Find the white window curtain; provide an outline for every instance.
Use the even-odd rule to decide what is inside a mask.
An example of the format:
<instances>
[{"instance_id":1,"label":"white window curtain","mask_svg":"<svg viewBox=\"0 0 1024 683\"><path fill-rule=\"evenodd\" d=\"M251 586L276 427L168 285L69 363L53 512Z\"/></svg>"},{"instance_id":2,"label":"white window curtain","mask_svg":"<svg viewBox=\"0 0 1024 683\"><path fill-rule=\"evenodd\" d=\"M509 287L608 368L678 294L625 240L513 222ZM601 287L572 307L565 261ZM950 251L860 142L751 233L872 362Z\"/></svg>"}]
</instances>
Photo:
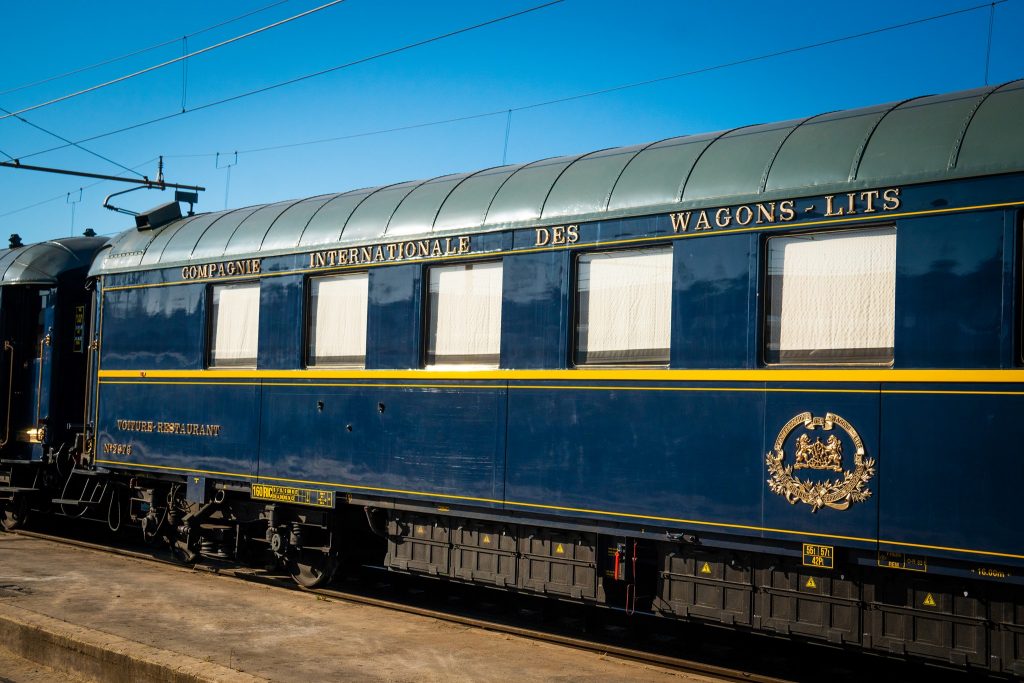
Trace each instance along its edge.
<instances>
[{"instance_id":1,"label":"white window curtain","mask_svg":"<svg viewBox=\"0 0 1024 683\"><path fill-rule=\"evenodd\" d=\"M767 361L783 363L854 363L887 364L894 358L896 235L894 227L851 232L814 234L771 238L768 243L770 299L769 304Z\"/></svg>"},{"instance_id":2,"label":"white window curtain","mask_svg":"<svg viewBox=\"0 0 1024 683\"><path fill-rule=\"evenodd\" d=\"M667 364L669 360L672 280L672 252L670 248L657 248L581 255L579 259L577 273L577 311L576 360L577 364Z\"/></svg>"},{"instance_id":3,"label":"white window curtain","mask_svg":"<svg viewBox=\"0 0 1024 683\"><path fill-rule=\"evenodd\" d=\"M454 266L434 267L429 270L429 326L427 352L427 365L466 364L497 366L499 361L501 328L502 276L502 262L486 262Z\"/></svg>"},{"instance_id":4,"label":"white window curtain","mask_svg":"<svg viewBox=\"0 0 1024 683\"><path fill-rule=\"evenodd\" d=\"M311 313L309 359L310 365L326 365L362 367L365 363L368 298L368 274L364 272L326 278L313 278L310 284L310 307Z\"/></svg>"},{"instance_id":5,"label":"white window curtain","mask_svg":"<svg viewBox=\"0 0 1024 683\"><path fill-rule=\"evenodd\" d=\"M213 332L211 340L211 366L218 367L246 366L255 367L257 360L257 351L259 323L259 283L252 284L213 286Z\"/></svg>"}]
</instances>

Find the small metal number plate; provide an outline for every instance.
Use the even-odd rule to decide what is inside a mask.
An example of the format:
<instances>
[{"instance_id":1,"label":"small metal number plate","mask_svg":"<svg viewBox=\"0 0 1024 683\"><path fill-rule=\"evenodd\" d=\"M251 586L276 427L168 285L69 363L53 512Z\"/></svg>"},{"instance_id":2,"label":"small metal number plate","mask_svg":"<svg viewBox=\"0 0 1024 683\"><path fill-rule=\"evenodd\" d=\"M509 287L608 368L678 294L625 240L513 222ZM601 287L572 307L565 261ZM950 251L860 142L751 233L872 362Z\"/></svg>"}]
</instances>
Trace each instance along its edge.
<instances>
[{"instance_id":1,"label":"small metal number plate","mask_svg":"<svg viewBox=\"0 0 1024 683\"><path fill-rule=\"evenodd\" d=\"M830 546L814 544L803 544L803 565L806 566L827 569L832 569L834 566L834 548Z\"/></svg>"}]
</instances>

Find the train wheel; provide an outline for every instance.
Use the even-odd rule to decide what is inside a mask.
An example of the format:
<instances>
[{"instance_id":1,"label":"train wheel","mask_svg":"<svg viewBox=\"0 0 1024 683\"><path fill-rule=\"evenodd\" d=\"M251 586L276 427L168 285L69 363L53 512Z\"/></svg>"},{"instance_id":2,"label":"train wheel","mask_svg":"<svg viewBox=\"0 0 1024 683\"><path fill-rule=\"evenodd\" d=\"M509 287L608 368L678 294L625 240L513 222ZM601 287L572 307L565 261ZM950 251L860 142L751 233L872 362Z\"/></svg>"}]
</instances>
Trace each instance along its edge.
<instances>
[{"instance_id":1,"label":"train wheel","mask_svg":"<svg viewBox=\"0 0 1024 683\"><path fill-rule=\"evenodd\" d=\"M294 581L304 588L316 588L328 584L333 577L338 565L338 559L336 555L327 553L317 550L300 549L295 558L290 558L287 562L287 568Z\"/></svg>"},{"instance_id":2,"label":"train wheel","mask_svg":"<svg viewBox=\"0 0 1024 683\"><path fill-rule=\"evenodd\" d=\"M30 508L27 497L22 496L14 498L3 510L0 516L0 525L7 531L13 531L24 527L28 520L30 515Z\"/></svg>"}]
</instances>

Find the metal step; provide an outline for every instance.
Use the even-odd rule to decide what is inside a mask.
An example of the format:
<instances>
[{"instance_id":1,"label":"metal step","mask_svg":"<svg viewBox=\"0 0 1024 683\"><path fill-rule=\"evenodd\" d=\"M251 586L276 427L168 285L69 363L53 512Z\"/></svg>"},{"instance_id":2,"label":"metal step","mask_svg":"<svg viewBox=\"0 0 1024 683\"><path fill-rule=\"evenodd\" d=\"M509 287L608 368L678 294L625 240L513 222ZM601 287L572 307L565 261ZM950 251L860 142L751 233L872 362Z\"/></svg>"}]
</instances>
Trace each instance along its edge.
<instances>
[{"instance_id":1,"label":"metal step","mask_svg":"<svg viewBox=\"0 0 1024 683\"><path fill-rule=\"evenodd\" d=\"M35 463L30 459L26 460L22 459L0 459L0 464L7 465L25 465Z\"/></svg>"},{"instance_id":2,"label":"metal step","mask_svg":"<svg viewBox=\"0 0 1024 683\"><path fill-rule=\"evenodd\" d=\"M15 493L36 491L40 489L32 487L1 486L0 487L0 493Z\"/></svg>"},{"instance_id":3,"label":"metal step","mask_svg":"<svg viewBox=\"0 0 1024 683\"><path fill-rule=\"evenodd\" d=\"M70 476L80 475L85 476L96 476L102 473L98 470L92 469L74 469Z\"/></svg>"},{"instance_id":4,"label":"metal step","mask_svg":"<svg viewBox=\"0 0 1024 683\"><path fill-rule=\"evenodd\" d=\"M87 501L75 499L61 499L52 499L51 502L53 504L64 505L87 506L96 504L96 502L91 501Z\"/></svg>"}]
</instances>

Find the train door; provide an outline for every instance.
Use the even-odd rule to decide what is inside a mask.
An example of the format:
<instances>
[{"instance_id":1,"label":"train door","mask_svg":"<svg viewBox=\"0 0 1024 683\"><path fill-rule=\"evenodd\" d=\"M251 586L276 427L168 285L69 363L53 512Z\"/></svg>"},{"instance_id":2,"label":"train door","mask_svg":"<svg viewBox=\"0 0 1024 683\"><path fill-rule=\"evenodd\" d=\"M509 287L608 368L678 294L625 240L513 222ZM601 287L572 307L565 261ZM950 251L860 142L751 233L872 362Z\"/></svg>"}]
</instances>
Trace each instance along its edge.
<instances>
[{"instance_id":1,"label":"train door","mask_svg":"<svg viewBox=\"0 0 1024 683\"><path fill-rule=\"evenodd\" d=\"M75 326L76 344L85 354L85 375L84 380L85 404L81 427L82 437L75 454L80 465L90 464L95 457L95 442L96 416L98 411L99 389L98 375L99 365L99 340L102 310L102 283L96 279L90 286L87 282L87 288L91 289L91 297L88 301L88 306L80 306L81 312L76 308L76 322ZM79 342L79 334L84 338ZM79 312L82 316L79 324Z\"/></svg>"},{"instance_id":2,"label":"train door","mask_svg":"<svg viewBox=\"0 0 1024 683\"><path fill-rule=\"evenodd\" d=\"M9 412L13 390L14 362L15 364L14 346L8 332L12 311L16 306L10 293L11 287L0 287L0 453L5 459L9 458L7 446L9 439Z\"/></svg>"},{"instance_id":3,"label":"train door","mask_svg":"<svg viewBox=\"0 0 1024 683\"><path fill-rule=\"evenodd\" d=\"M50 419L51 407L51 384L54 356L54 339L56 320L56 290L44 290L40 295L40 307L36 332L37 337L32 347L35 354L33 369L36 381L33 388L34 398L34 413L31 426L26 433L26 440L33 445L33 459L43 456L41 444Z\"/></svg>"},{"instance_id":4,"label":"train door","mask_svg":"<svg viewBox=\"0 0 1024 683\"><path fill-rule=\"evenodd\" d=\"M34 428L40 361L39 345L42 337L41 330L44 319L42 312L40 290L30 287L6 286L0 294L0 339L3 345L0 360L0 444L6 459L27 459L29 454L26 445L29 434L28 430Z\"/></svg>"}]
</instances>

